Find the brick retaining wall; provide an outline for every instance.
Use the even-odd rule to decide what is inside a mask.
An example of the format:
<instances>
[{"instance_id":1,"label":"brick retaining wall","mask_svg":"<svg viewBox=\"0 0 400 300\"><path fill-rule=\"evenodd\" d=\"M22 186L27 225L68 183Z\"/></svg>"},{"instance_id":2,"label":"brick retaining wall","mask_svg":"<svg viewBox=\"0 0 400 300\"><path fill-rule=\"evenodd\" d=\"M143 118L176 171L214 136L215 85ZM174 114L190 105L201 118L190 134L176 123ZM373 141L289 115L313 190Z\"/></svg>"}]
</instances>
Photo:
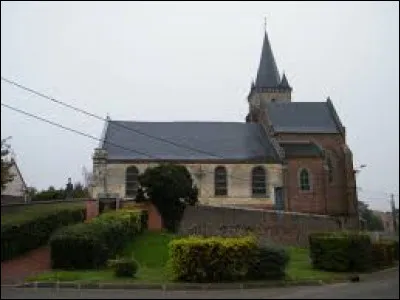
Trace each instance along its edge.
<instances>
[{"instance_id":1,"label":"brick retaining wall","mask_svg":"<svg viewBox=\"0 0 400 300\"><path fill-rule=\"evenodd\" d=\"M311 232L340 230L340 226L336 219L328 216L263 210L259 209L249 209L233 207L199 206L187 207L181 224L180 233L184 235L188 234L215 235L230 236L246 234L249 231L254 232L262 241L285 245L308 246L308 236Z\"/></svg>"}]
</instances>

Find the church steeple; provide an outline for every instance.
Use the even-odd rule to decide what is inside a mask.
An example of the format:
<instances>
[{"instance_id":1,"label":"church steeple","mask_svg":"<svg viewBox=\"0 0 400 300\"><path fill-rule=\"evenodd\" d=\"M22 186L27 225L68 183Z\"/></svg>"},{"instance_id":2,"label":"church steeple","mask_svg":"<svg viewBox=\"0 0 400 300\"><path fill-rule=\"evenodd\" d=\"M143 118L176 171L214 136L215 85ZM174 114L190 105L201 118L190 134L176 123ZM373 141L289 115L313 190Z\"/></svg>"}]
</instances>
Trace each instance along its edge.
<instances>
[{"instance_id":1,"label":"church steeple","mask_svg":"<svg viewBox=\"0 0 400 300\"><path fill-rule=\"evenodd\" d=\"M273 53L271 47L268 37L267 31L265 30L264 38L261 55L260 61L257 74L256 82L255 84L256 88L273 88L278 86L280 82L280 78L278 70Z\"/></svg>"},{"instance_id":2,"label":"church steeple","mask_svg":"<svg viewBox=\"0 0 400 300\"><path fill-rule=\"evenodd\" d=\"M268 36L266 28L265 27L264 37L260 60L258 68L256 80L251 86L247 99L249 104L249 114L245 121L252 122L257 122L259 114L257 112L263 104L271 102L291 102L291 97L292 87L290 86L285 73L280 77L279 73Z\"/></svg>"}]
</instances>

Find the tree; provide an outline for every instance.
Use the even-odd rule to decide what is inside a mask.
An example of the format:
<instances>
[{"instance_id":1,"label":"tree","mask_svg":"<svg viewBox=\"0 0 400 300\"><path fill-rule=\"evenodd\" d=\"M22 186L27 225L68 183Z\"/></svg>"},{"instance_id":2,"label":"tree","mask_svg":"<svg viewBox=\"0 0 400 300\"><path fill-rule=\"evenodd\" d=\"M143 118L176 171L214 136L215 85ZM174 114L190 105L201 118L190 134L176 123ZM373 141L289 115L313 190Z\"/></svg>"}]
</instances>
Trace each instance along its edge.
<instances>
[{"instance_id":1,"label":"tree","mask_svg":"<svg viewBox=\"0 0 400 300\"><path fill-rule=\"evenodd\" d=\"M183 216L186 205L193 205L197 202L198 190L194 184L191 175L185 166L170 164L163 164L153 168L149 168L142 174L139 177L140 186L143 188L144 192L158 210L162 218L164 227L169 231L176 232L179 227L180 222Z\"/></svg>"},{"instance_id":2,"label":"tree","mask_svg":"<svg viewBox=\"0 0 400 300\"><path fill-rule=\"evenodd\" d=\"M37 189L34 187L27 187L27 191L29 199L32 199L30 200L34 199L34 198L37 193Z\"/></svg>"},{"instance_id":3,"label":"tree","mask_svg":"<svg viewBox=\"0 0 400 300\"><path fill-rule=\"evenodd\" d=\"M369 210L368 204L365 203L361 201L359 201L358 207L360 216L365 222L365 229L369 231L382 231L384 228L383 223L380 217L375 214L370 208Z\"/></svg>"},{"instance_id":4,"label":"tree","mask_svg":"<svg viewBox=\"0 0 400 300\"><path fill-rule=\"evenodd\" d=\"M1 190L4 190L8 182L12 182L14 176L15 175L10 173L10 169L12 166L12 161L8 159L7 158L8 155L10 151L10 145L6 143L7 139L1 139Z\"/></svg>"},{"instance_id":5,"label":"tree","mask_svg":"<svg viewBox=\"0 0 400 300\"><path fill-rule=\"evenodd\" d=\"M73 187L73 191L72 194L73 198L89 198L89 196L88 187L84 187L81 182L76 182Z\"/></svg>"},{"instance_id":6,"label":"tree","mask_svg":"<svg viewBox=\"0 0 400 300\"><path fill-rule=\"evenodd\" d=\"M139 187L136 194L135 201L135 202L140 203L147 202L148 200L148 198L146 196L142 187Z\"/></svg>"},{"instance_id":7,"label":"tree","mask_svg":"<svg viewBox=\"0 0 400 300\"><path fill-rule=\"evenodd\" d=\"M84 165L82 168L82 173L84 181L84 186L87 188L92 184L93 180L93 173L88 171L86 167Z\"/></svg>"}]
</instances>

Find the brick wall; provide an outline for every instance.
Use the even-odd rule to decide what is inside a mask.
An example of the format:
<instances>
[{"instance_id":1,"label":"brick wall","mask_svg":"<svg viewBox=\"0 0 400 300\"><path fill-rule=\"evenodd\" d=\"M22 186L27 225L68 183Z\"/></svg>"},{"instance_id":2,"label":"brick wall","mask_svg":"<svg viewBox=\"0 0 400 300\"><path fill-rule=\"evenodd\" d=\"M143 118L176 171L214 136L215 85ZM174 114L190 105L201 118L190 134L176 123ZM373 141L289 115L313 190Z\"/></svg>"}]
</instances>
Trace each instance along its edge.
<instances>
[{"instance_id":1,"label":"brick wall","mask_svg":"<svg viewBox=\"0 0 400 300\"><path fill-rule=\"evenodd\" d=\"M311 166L317 172L313 177L320 176L319 183L321 186L320 192L324 191L327 199L326 204L327 213L329 214L348 213L352 195L349 194L352 190L355 183L352 171L352 161L347 162L343 147L345 144L345 138L338 134L294 134L280 133L275 136L280 141L302 141L307 140L312 141L319 145L331 156L333 165L333 181L325 184L325 188L321 188L323 187L322 177L323 171L322 169L318 170L315 165ZM317 195L315 196L323 201L317 205L321 208L325 206L325 197ZM291 169L290 172L295 173L291 176L297 175L297 170ZM301 163L301 159L298 157L299 163Z\"/></svg>"},{"instance_id":2,"label":"brick wall","mask_svg":"<svg viewBox=\"0 0 400 300\"><path fill-rule=\"evenodd\" d=\"M325 188L326 188L324 169L322 158L300 158L288 159L288 173L287 184L285 188L287 192L287 211L321 214L326 214L327 201ZM299 174L303 168L309 172L310 190L308 191L304 191L300 189Z\"/></svg>"},{"instance_id":3,"label":"brick wall","mask_svg":"<svg viewBox=\"0 0 400 300\"><path fill-rule=\"evenodd\" d=\"M86 219L87 221L92 219L98 216L99 212L98 201L96 200L87 200L86 203Z\"/></svg>"},{"instance_id":4,"label":"brick wall","mask_svg":"<svg viewBox=\"0 0 400 300\"><path fill-rule=\"evenodd\" d=\"M180 234L184 235L188 234L217 235L228 236L245 234L249 230L257 235L261 240L284 245L308 246L308 236L311 232L339 230L339 225L336 219L328 216L297 213L280 212L257 209L249 209L228 207L202 206L186 207L180 230Z\"/></svg>"},{"instance_id":5,"label":"brick wall","mask_svg":"<svg viewBox=\"0 0 400 300\"><path fill-rule=\"evenodd\" d=\"M162 223L162 219L156 207L150 203L137 204L131 201L121 201L120 204L120 208L135 208L140 209L147 210L148 214L148 230L154 231L161 230L163 227ZM86 220L89 220L93 218L98 216L99 212L98 201L96 200L87 200L86 203Z\"/></svg>"}]
</instances>

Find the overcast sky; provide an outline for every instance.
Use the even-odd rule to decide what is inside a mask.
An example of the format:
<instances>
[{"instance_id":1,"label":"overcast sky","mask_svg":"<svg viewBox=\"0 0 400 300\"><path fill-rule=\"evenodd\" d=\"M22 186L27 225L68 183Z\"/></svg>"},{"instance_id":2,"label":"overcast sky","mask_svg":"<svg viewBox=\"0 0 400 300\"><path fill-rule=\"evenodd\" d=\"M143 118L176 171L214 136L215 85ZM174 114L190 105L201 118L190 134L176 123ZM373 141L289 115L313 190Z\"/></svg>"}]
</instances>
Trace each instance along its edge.
<instances>
[{"instance_id":1,"label":"overcast sky","mask_svg":"<svg viewBox=\"0 0 400 300\"><path fill-rule=\"evenodd\" d=\"M112 119L154 121L194 120L199 121L244 121L248 108L246 97L252 80L256 75L263 38L264 16L267 16L267 30L280 73L285 72L293 88L292 101L323 102L330 96L341 119L347 129L347 141L354 153L354 163L367 165L358 176L358 184L361 188L360 199L368 202L374 208L389 209L389 193L395 193L398 204L399 184L399 7L398 2L292 2L97 2L7 2L1 1L1 75L56 98L104 117L109 114ZM98 142L52 126L1 107L1 137L12 136L11 142L19 166L28 185L41 189L50 186L64 187L69 176L74 181L82 180L82 167L92 168L91 155ZM1 81L1 101L29 112L95 136L100 137L104 124L100 121L74 112Z\"/></svg>"}]
</instances>

